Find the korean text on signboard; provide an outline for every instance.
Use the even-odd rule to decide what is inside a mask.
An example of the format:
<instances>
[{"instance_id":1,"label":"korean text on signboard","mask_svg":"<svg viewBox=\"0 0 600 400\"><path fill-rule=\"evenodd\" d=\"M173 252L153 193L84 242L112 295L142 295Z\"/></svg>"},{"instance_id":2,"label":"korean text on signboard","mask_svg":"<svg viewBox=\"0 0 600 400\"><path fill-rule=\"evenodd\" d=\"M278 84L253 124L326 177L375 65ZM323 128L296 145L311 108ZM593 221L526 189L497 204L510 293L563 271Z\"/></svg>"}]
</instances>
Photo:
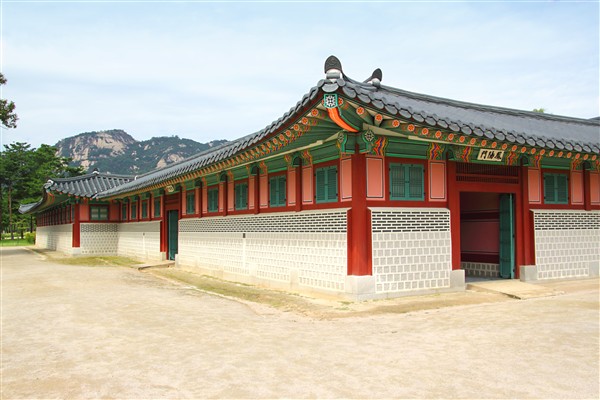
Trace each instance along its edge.
<instances>
[{"instance_id":1,"label":"korean text on signboard","mask_svg":"<svg viewBox=\"0 0 600 400\"><path fill-rule=\"evenodd\" d=\"M504 152L503 150L480 149L479 154L478 152L477 160L486 161L494 161L498 162L502 161Z\"/></svg>"}]
</instances>

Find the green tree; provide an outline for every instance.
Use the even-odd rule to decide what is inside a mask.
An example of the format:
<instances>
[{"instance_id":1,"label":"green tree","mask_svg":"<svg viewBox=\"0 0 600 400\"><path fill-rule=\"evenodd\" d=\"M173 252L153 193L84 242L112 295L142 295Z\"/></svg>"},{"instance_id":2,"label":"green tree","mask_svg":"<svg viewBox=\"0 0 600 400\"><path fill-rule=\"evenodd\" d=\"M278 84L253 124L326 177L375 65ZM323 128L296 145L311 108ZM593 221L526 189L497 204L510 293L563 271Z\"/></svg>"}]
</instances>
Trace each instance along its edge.
<instances>
[{"instance_id":1,"label":"green tree","mask_svg":"<svg viewBox=\"0 0 600 400\"><path fill-rule=\"evenodd\" d=\"M546 109L541 107L542 108L535 108L531 111L535 112L540 113L545 113L546 111Z\"/></svg>"},{"instance_id":2,"label":"green tree","mask_svg":"<svg viewBox=\"0 0 600 400\"><path fill-rule=\"evenodd\" d=\"M15 112L15 106L14 102L4 99L0 99L0 120L4 128L16 128L16 123L18 118ZM2 73L0 73L0 85L4 85L7 81Z\"/></svg>"},{"instance_id":3,"label":"green tree","mask_svg":"<svg viewBox=\"0 0 600 400\"><path fill-rule=\"evenodd\" d=\"M80 168L69 167L70 159L58 156L54 147L44 144L36 149L24 142L16 142L5 146L3 151L0 155L0 193L6 193L6 200L2 199L2 228L7 227L13 239L16 227L22 228L29 225L30 217L18 213L19 204L38 201L41 196L42 185L51 177L65 177L81 175L84 171Z\"/></svg>"}]
</instances>

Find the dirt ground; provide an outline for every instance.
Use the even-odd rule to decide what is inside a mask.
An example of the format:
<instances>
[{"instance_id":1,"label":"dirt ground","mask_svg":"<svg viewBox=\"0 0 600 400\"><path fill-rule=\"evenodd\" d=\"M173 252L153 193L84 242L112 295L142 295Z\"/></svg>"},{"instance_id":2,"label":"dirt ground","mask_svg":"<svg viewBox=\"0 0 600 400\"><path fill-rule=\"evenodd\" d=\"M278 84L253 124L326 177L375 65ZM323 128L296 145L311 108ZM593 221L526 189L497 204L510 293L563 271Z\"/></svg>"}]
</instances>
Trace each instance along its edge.
<instances>
[{"instance_id":1,"label":"dirt ground","mask_svg":"<svg viewBox=\"0 0 600 400\"><path fill-rule=\"evenodd\" d=\"M1 399L31 398L120 398L135 399L162 398L599 398L599 280L556 282L549 285L566 293L558 296L517 301L500 295L470 292L352 304L324 298L315 301L299 296L232 285L200 277L185 281L172 270L141 272L129 267L67 265L43 260L41 256L21 248L1 248L1 303ZM217 296L197 289L215 284Z\"/></svg>"}]
</instances>

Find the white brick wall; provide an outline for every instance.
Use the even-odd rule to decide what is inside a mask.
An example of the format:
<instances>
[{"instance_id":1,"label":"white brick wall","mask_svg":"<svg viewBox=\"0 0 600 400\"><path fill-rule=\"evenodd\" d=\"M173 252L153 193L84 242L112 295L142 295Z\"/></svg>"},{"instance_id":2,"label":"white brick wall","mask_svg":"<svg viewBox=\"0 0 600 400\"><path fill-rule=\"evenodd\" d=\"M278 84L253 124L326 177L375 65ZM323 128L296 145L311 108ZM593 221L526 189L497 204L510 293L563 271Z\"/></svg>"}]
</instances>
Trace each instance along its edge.
<instances>
[{"instance_id":1,"label":"white brick wall","mask_svg":"<svg viewBox=\"0 0 600 400\"><path fill-rule=\"evenodd\" d=\"M117 255L118 235L118 228L119 224L115 223L82 223L80 226L80 248L81 254L90 255Z\"/></svg>"},{"instance_id":2,"label":"white brick wall","mask_svg":"<svg viewBox=\"0 0 600 400\"><path fill-rule=\"evenodd\" d=\"M492 263L470 262L465 262L461 262L461 267L465 272L466 276L481 277L499 277L499 264Z\"/></svg>"},{"instance_id":3,"label":"white brick wall","mask_svg":"<svg viewBox=\"0 0 600 400\"><path fill-rule=\"evenodd\" d=\"M159 261L163 259L160 250L160 221L150 221L152 222L124 223L117 224L117 232L118 236L117 245L117 255L128 257L139 259Z\"/></svg>"},{"instance_id":4,"label":"white brick wall","mask_svg":"<svg viewBox=\"0 0 600 400\"><path fill-rule=\"evenodd\" d=\"M446 288L450 286L451 257L450 210L438 208L371 208L372 218L372 245L373 275L376 279L376 293L380 294L416 290Z\"/></svg>"},{"instance_id":5,"label":"white brick wall","mask_svg":"<svg viewBox=\"0 0 600 400\"><path fill-rule=\"evenodd\" d=\"M254 277L283 284L297 284L301 287L315 288L343 292L347 268L347 239L346 235L347 209L327 210L220 217L196 219L185 219L180 221L178 264L184 268L194 268L225 272L248 277Z\"/></svg>"},{"instance_id":6,"label":"white brick wall","mask_svg":"<svg viewBox=\"0 0 600 400\"><path fill-rule=\"evenodd\" d=\"M73 227L72 224L64 224L62 225L58 225L37 227L36 232L36 247L59 251L70 254L72 251L72 231Z\"/></svg>"},{"instance_id":7,"label":"white brick wall","mask_svg":"<svg viewBox=\"0 0 600 400\"><path fill-rule=\"evenodd\" d=\"M585 211L557 210L533 210L535 235L535 256L537 271L537 279L551 279L577 277L586 277L590 275L590 266L600 264L600 212L595 211L589 212Z\"/></svg>"}]
</instances>

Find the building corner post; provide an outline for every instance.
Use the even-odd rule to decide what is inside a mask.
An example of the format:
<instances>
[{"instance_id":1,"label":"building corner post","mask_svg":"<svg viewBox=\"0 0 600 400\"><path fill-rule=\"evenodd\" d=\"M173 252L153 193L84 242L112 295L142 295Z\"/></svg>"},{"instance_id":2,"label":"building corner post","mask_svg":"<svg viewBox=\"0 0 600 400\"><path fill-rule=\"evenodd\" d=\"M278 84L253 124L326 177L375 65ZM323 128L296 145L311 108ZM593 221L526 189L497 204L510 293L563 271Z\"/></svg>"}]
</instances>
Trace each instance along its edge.
<instances>
[{"instance_id":1,"label":"building corner post","mask_svg":"<svg viewBox=\"0 0 600 400\"><path fill-rule=\"evenodd\" d=\"M367 275L372 275L371 238L371 233L370 212L368 209L366 199L366 158L364 154L360 154L357 149L356 153L352 157L352 194L351 207L348 213L348 275L362 276Z\"/></svg>"},{"instance_id":2,"label":"building corner post","mask_svg":"<svg viewBox=\"0 0 600 400\"><path fill-rule=\"evenodd\" d=\"M72 229L72 247L75 248L79 248L80 246L80 205L78 201L74 206L74 217Z\"/></svg>"}]
</instances>

